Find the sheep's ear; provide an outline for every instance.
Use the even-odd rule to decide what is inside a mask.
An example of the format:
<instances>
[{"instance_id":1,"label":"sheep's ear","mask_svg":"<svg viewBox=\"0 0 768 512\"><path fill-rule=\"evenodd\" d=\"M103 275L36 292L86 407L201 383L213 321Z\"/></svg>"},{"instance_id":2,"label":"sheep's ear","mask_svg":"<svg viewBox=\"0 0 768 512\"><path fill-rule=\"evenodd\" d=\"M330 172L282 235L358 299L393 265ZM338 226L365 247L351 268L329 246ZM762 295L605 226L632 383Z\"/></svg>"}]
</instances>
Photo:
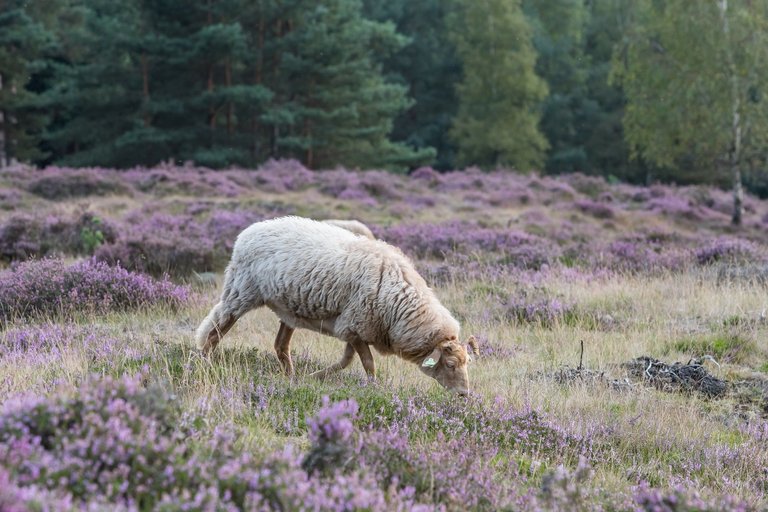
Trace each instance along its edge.
<instances>
[{"instance_id":1,"label":"sheep's ear","mask_svg":"<svg viewBox=\"0 0 768 512\"><path fill-rule=\"evenodd\" d=\"M427 368L432 368L436 366L442 354L440 347L436 347L433 351L423 362L421 366Z\"/></svg>"}]
</instances>

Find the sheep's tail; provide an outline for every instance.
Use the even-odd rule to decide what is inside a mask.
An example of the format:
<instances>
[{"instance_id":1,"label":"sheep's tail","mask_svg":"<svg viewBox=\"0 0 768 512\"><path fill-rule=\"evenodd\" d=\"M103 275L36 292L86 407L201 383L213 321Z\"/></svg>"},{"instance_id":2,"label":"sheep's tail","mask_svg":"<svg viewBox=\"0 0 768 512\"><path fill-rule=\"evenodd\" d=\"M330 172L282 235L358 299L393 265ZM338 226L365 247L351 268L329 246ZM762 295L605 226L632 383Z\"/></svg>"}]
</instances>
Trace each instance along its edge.
<instances>
[{"instance_id":1,"label":"sheep's tail","mask_svg":"<svg viewBox=\"0 0 768 512\"><path fill-rule=\"evenodd\" d=\"M213 307L209 313L201 323L196 332L196 342L198 349L205 350L207 346L212 333L219 331L219 327L221 324L221 312L223 308L222 302L219 302Z\"/></svg>"}]
</instances>

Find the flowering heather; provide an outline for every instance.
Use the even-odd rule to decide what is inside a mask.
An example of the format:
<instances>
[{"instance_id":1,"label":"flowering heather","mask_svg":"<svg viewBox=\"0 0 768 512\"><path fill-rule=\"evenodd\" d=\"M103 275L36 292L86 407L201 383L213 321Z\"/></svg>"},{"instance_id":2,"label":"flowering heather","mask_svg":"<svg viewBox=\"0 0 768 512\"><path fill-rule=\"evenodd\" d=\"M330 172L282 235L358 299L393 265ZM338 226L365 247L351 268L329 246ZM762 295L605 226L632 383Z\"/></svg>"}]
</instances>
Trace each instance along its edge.
<instances>
[{"instance_id":1,"label":"flowering heather","mask_svg":"<svg viewBox=\"0 0 768 512\"><path fill-rule=\"evenodd\" d=\"M324 396L322 406L315 416L307 420L308 434L312 447L303 462L303 467L309 472L316 470L328 472L342 467L350 461L355 444L352 438L355 431L353 423L359 408L357 403L354 399L341 401L331 404L328 396Z\"/></svg>"},{"instance_id":2,"label":"flowering heather","mask_svg":"<svg viewBox=\"0 0 768 512\"><path fill-rule=\"evenodd\" d=\"M139 192L152 194L160 197L180 194L209 197L213 196L236 197L245 193L248 188L233 180L230 173L192 168L161 167L153 169L146 169L140 168L119 172L119 178L130 184Z\"/></svg>"},{"instance_id":3,"label":"flowering heather","mask_svg":"<svg viewBox=\"0 0 768 512\"><path fill-rule=\"evenodd\" d=\"M95 169L64 169L56 167L49 167L44 170L35 172L33 180L27 186L29 192L49 200L58 200L96 195L103 195L123 193L127 192L125 185L112 173L102 173Z\"/></svg>"},{"instance_id":4,"label":"flowering heather","mask_svg":"<svg viewBox=\"0 0 768 512\"><path fill-rule=\"evenodd\" d=\"M183 276L189 275L194 271L200 272L213 270L217 259L216 249L212 234L204 225L187 216L157 213L146 217L135 215L126 219L119 238L112 243L103 245L95 251L94 256L96 260L119 265L130 270L141 272L156 276L167 274ZM221 248L218 257L224 258L225 249Z\"/></svg>"},{"instance_id":5,"label":"flowering heather","mask_svg":"<svg viewBox=\"0 0 768 512\"><path fill-rule=\"evenodd\" d=\"M113 366L119 359L138 362L143 358L142 354L123 339L118 338L102 325L80 325L72 323L54 323L46 322L41 324L22 327L11 328L0 334L0 355L6 362L23 360L33 364L38 364L45 361L56 362L69 353L77 351L85 355L89 363L97 366L106 365Z\"/></svg>"},{"instance_id":6,"label":"flowering heather","mask_svg":"<svg viewBox=\"0 0 768 512\"><path fill-rule=\"evenodd\" d=\"M18 190L0 187L0 209L7 210L14 210L18 205L21 199L21 194Z\"/></svg>"},{"instance_id":7,"label":"flowering heather","mask_svg":"<svg viewBox=\"0 0 768 512\"><path fill-rule=\"evenodd\" d=\"M531 299L525 296L512 296L505 303L505 311L508 318L521 323L532 323L547 327L550 327L573 318L576 314L575 306L563 302L555 298Z\"/></svg>"},{"instance_id":8,"label":"flowering heather","mask_svg":"<svg viewBox=\"0 0 768 512\"><path fill-rule=\"evenodd\" d=\"M695 256L698 263L703 265L721 261L728 261L732 262L745 261L755 261L765 257L765 255L756 244L750 241L738 238L721 237L709 241L695 251Z\"/></svg>"},{"instance_id":9,"label":"flowering heather","mask_svg":"<svg viewBox=\"0 0 768 512\"><path fill-rule=\"evenodd\" d=\"M398 225L378 231L377 235L403 249L406 253L419 258L440 258L445 259L456 253L468 255L486 252L497 254L497 262L520 268L538 268L556 259L558 255L558 247L538 236L514 230L482 227L475 223L453 221L439 224L422 224Z\"/></svg>"},{"instance_id":10,"label":"flowering heather","mask_svg":"<svg viewBox=\"0 0 768 512\"><path fill-rule=\"evenodd\" d=\"M116 229L110 222L104 221L91 212L85 211L72 216L64 216L50 215L44 218L21 214L13 216L0 226L0 259L8 261L21 261L34 257L41 257L55 253L75 255L89 255L102 243L115 241Z\"/></svg>"},{"instance_id":11,"label":"flowering heather","mask_svg":"<svg viewBox=\"0 0 768 512\"><path fill-rule=\"evenodd\" d=\"M258 187L264 190L277 193L301 190L314 182L316 174L306 168L299 162L295 160L278 160L270 159L259 167L255 173L255 181Z\"/></svg>"},{"instance_id":12,"label":"flowering heather","mask_svg":"<svg viewBox=\"0 0 768 512\"><path fill-rule=\"evenodd\" d=\"M0 497L12 504L42 502L44 508L68 498L78 507L113 504L125 509L222 510L357 510L433 510L415 503L412 489L394 489L364 470L332 473L323 477L310 475L300 468L301 455L290 447L262 455L237 451L237 430L230 426L219 427L212 434L196 431L194 419L181 416L175 397L158 386L145 387L142 383L147 377L138 375L119 379L88 380L78 390L62 390L53 398L23 396L7 401L0 411L0 477L7 483Z\"/></svg>"},{"instance_id":13,"label":"flowering heather","mask_svg":"<svg viewBox=\"0 0 768 512\"><path fill-rule=\"evenodd\" d=\"M691 200L687 198L679 196L674 196L662 195L664 196L651 198L646 204L646 208L654 212L679 218L685 218L691 220L699 220L703 218L701 208L691 204Z\"/></svg>"},{"instance_id":14,"label":"flowering heather","mask_svg":"<svg viewBox=\"0 0 768 512\"><path fill-rule=\"evenodd\" d=\"M657 489L652 489L646 484L642 484L636 489L635 500L642 511L651 512L717 512L721 511L744 512L751 509L744 501L728 495L716 498L704 499L695 491L688 490L683 487L678 487L671 492L667 492Z\"/></svg>"},{"instance_id":15,"label":"flowering heather","mask_svg":"<svg viewBox=\"0 0 768 512\"><path fill-rule=\"evenodd\" d=\"M604 202L599 202L589 199L583 199L575 202L574 204L577 209L594 217L600 219L610 219L616 216L615 210L611 205Z\"/></svg>"},{"instance_id":16,"label":"flowering heather","mask_svg":"<svg viewBox=\"0 0 768 512\"><path fill-rule=\"evenodd\" d=\"M70 315L81 312L101 313L111 311L125 311L160 304L178 306L189 299L189 290L185 287L178 286L165 279L160 281L117 267L110 267L104 263L87 260L68 265L60 260L49 259L22 263L9 270L0 273L0 318L8 318L58 314Z\"/></svg>"}]
</instances>

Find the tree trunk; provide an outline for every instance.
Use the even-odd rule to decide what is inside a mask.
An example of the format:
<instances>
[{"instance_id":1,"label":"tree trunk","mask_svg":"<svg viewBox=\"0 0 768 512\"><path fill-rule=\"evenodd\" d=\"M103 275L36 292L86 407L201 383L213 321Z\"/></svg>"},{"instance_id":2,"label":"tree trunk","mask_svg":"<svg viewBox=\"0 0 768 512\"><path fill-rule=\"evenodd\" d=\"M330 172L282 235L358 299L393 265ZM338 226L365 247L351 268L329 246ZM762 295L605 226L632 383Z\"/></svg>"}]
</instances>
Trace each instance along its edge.
<instances>
[{"instance_id":1,"label":"tree trunk","mask_svg":"<svg viewBox=\"0 0 768 512\"><path fill-rule=\"evenodd\" d=\"M211 93L214 91L214 66L212 62L208 66L207 91ZM214 131L216 124L216 110L212 102L209 107L208 120L209 127Z\"/></svg>"},{"instance_id":2,"label":"tree trunk","mask_svg":"<svg viewBox=\"0 0 768 512\"><path fill-rule=\"evenodd\" d=\"M142 90L143 106L144 110L143 117L144 126L147 127L151 125L151 119L148 111L149 101L148 62L146 52L142 52L141 59L142 83Z\"/></svg>"},{"instance_id":3,"label":"tree trunk","mask_svg":"<svg viewBox=\"0 0 768 512\"><path fill-rule=\"evenodd\" d=\"M255 85L260 85L262 82L264 40L266 25L263 13L261 9L261 2L259 2L258 42L257 47L257 59L254 80ZM253 137L252 148L252 160L255 165L259 159L260 148L261 146L259 139L260 131L260 126L258 118L258 111L254 111L252 122Z\"/></svg>"},{"instance_id":4,"label":"tree trunk","mask_svg":"<svg viewBox=\"0 0 768 512\"><path fill-rule=\"evenodd\" d=\"M214 90L214 62L209 62L207 70L207 91L211 94ZM209 107L208 123L212 133L216 125L216 117L217 111L212 102ZM208 0L207 5L208 9L207 16L207 25L209 26L213 24L213 19L210 0Z\"/></svg>"},{"instance_id":5,"label":"tree trunk","mask_svg":"<svg viewBox=\"0 0 768 512\"><path fill-rule=\"evenodd\" d=\"M270 155L273 159L278 157L279 139L280 134L279 127L275 122L272 127L272 131L270 143ZM281 57L279 51L274 54L272 69L273 84L279 84L279 69ZM275 36L276 39L282 37L283 33L282 27L284 22L280 19L276 19L274 26Z\"/></svg>"},{"instance_id":6,"label":"tree trunk","mask_svg":"<svg viewBox=\"0 0 768 512\"><path fill-rule=\"evenodd\" d=\"M226 121L226 127L228 136L231 136L233 133L233 105L231 101L227 102ZM225 84L227 88L232 87L232 71L231 58L227 57L225 65Z\"/></svg>"},{"instance_id":7,"label":"tree trunk","mask_svg":"<svg viewBox=\"0 0 768 512\"><path fill-rule=\"evenodd\" d=\"M8 164L7 159L6 143L5 122L5 115L4 111L0 108L0 168L4 168ZM3 88L3 76L0 72L0 92Z\"/></svg>"},{"instance_id":8,"label":"tree trunk","mask_svg":"<svg viewBox=\"0 0 768 512\"><path fill-rule=\"evenodd\" d=\"M728 5L728 0L718 0L718 7L720 12L725 43L725 52L731 85L730 89L731 101L731 145L728 158L731 176L733 183L733 200L732 225L738 225L742 224L743 200L743 191L740 164L741 164L741 144L742 128L740 112L739 82L731 45L729 22L727 15Z\"/></svg>"}]
</instances>

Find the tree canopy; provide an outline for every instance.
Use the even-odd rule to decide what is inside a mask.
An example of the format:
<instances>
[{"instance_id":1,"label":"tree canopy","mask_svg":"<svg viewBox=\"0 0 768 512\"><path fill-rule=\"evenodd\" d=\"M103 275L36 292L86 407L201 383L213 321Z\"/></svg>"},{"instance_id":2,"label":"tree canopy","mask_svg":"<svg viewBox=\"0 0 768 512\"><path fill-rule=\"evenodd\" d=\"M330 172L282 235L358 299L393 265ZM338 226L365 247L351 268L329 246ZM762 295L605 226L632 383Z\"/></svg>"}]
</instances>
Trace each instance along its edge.
<instances>
[{"instance_id":1,"label":"tree canopy","mask_svg":"<svg viewBox=\"0 0 768 512\"><path fill-rule=\"evenodd\" d=\"M741 183L768 197L767 150L768 118L763 89L768 73L768 0L709 0L701 3L664 0L393 0L386 2L367 0L63 0L52 4L41 0L6 0L0 3L0 166L18 160L38 164L124 167L153 165L164 160L189 161L215 168L256 166L271 158L294 158L311 168L354 167L406 171L428 164L441 171L473 165L550 173L580 172L636 182L664 181L733 185L736 203Z\"/></svg>"}]
</instances>

